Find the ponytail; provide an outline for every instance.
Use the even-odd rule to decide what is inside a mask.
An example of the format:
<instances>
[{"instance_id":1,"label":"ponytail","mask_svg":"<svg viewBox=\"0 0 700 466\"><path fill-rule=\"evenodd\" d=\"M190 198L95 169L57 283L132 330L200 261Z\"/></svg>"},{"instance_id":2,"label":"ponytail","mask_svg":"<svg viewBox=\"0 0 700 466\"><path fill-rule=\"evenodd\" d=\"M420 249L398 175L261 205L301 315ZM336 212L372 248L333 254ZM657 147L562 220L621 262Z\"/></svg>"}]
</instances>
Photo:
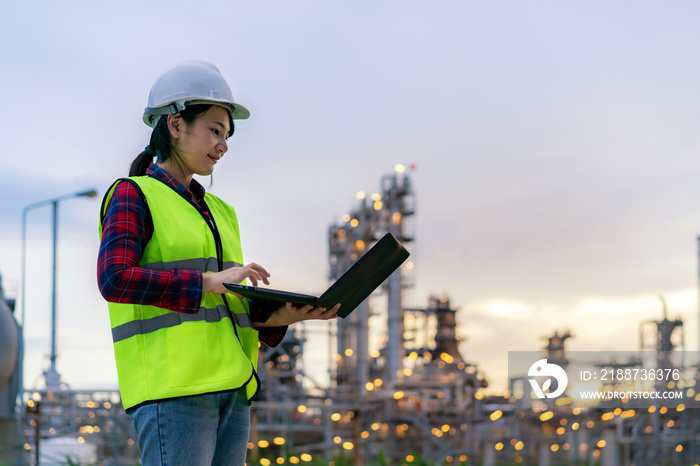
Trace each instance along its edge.
<instances>
[{"instance_id":1,"label":"ponytail","mask_svg":"<svg viewBox=\"0 0 700 466\"><path fill-rule=\"evenodd\" d=\"M146 174L147 169L153 161L153 153L149 150L150 146L136 157L131 164L129 172L129 177L136 176L142 176Z\"/></svg>"},{"instance_id":2,"label":"ponytail","mask_svg":"<svg viewBox=\"0 0 700 466\"><path fill-rule=\"evenodd\" d=\"M167 115L159 118L151 134L149 145L134 159L130 167L129 176L141 176L145 175L148 168L155 158L160 161L166 160L174 150L170 138L170 133L167 124Z\"/></svg>"}]
</instances>

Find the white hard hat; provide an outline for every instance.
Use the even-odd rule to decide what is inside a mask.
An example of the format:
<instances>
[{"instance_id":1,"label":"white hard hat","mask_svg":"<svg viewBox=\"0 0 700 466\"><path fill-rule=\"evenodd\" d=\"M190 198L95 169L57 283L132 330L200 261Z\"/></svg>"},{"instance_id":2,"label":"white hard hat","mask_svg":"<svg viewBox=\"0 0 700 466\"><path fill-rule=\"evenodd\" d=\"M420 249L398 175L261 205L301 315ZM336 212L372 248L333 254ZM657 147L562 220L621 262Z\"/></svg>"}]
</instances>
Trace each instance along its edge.
<instances>
[{"instance_id":1,"label":"white hard hat","mask_svg":"<svg viewBox=\"0 0 700 466\"><path fill-rule=\"evenodd\" d=\"M251 113L243 106L235 102L230 88L216 66L206 61L192 60L177 65L160 76L153 85L149 95L148 106L144 111L143 120L149 127L154 127L161 115L177 114L191 104L213 104L221 106L228 110L232 119L247 119Z\"/></svg>"}]
</instances>

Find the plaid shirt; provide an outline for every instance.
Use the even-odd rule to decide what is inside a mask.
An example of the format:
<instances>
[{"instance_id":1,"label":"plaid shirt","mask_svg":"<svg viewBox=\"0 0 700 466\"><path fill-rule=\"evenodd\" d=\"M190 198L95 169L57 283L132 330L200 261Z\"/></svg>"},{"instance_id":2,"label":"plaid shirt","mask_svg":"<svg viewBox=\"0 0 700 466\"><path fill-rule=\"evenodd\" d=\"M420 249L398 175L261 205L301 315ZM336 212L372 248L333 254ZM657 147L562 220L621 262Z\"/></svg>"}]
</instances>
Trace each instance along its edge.
<instances>
[{"instance_id":1,"label":"plaid shirt","mask_svg":"<svg viewBox=\"0 0 700 466\"><path fill-rule=\"evenodd\" d=\"M144 249L154 232L151 216L146 204L135 187L131 183L123 182L116 185L103 221L103 233L98 257L97 272L99 289L105 299L111 302L146 305L151 305L183 313L197 313L200 308L202 293L202 272L193 270L152 271L139 266ZM156 164L151 164L146 174L168 185L205 215L209 215L209 210L204 200L205 189L193 179L189 190ZM259 327L259 339L269 347L277 346L286 333L287 327ZM250 312L253 322L266 322L274 309L257 305L250 301Z\"/></svg>"}]
</instances>

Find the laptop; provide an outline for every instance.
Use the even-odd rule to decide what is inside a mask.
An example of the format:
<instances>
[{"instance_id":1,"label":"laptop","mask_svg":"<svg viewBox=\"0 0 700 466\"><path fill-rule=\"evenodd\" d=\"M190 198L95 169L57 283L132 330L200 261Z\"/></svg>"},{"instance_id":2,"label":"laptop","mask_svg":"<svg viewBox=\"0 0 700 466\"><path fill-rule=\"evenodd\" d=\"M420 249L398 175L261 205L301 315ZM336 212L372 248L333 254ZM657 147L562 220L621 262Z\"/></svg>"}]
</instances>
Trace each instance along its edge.
<instances>
[{"instance_id":1,"label":"laptop","mask_svg":"<svg viewBox=\"0 0 700 466\"><path fill-rule=\"evenodd\" d=\"M291 302L296 306L306 305L321 306L329 309L338 303L342 304L337 314L344 319L377 288L408 258L410 254L392 233L387 233L320 296L296 293L260 287L224 282L224 286L235 293L255 301L268 302L282 305L287 302Z\"/></svg>"}]
</instances>

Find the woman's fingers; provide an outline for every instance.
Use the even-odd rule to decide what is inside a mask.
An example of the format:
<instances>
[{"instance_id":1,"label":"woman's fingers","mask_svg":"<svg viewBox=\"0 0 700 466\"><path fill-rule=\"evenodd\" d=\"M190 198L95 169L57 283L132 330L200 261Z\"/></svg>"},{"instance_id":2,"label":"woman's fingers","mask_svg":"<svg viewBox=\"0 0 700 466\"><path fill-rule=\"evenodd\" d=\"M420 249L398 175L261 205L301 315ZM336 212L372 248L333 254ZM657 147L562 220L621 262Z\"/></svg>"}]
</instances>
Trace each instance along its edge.
<instances>
[{"instance_id":1,"label":"woman's fingers","mask_svg":"<svg viewBox=\"0 0 700 466\"><path fill-rule=\"evenodd\" d=\"M306 305L299 307L293 306L295 305L291 302L286 302L285 305L286 308L289 312L300 315L304 315L308 313L314 307L311 305Z\"/></svg>"},{"instance_id":2,"label":"woman's fingers","mask_svg":"<svg viewBox=\"0 0 700 466\"><path fill-rule=\"evenodd\" d=\"M236 268L228 269L238 273L242 273L243 275L237 282L241 281L248 278L253 286L258 286L259 282L263 282L264 284L269 285L270 283L267 277L270 277L270 273L263 267L258 264L254 263L250 263L240 268Z\"/></svg>"},{"instance_id":3,"label":"woman's fingers","mask_svg":"<svg viewBox=\"0 0 700 466\"><path fill-rule=\"evenodd\" d=\"M307 305L300 307L295 307L291 302L287 302L286 305L287 310L297 316L301 320L318 319L327 320L336 316L341 304L339 303L329 309L321 306L316 307L311 305Z\"/></svg>"},{"instance_id":4,"label":"woman's fingers","mask_svg":"<svg viewBox=\"0 0 700 466\"><path fill-rule=\"evenodd\" d=\"M331 307L331 311L333 311L333 313L337 313L341 305L342 304L338 303L332 308Z\"/></svg>"},{"instance_id":5,"label":"woman's fingers","mask_svg":"<svg viewBox=\"0 0 700 466\"><path fill-rule=\"evenodd\" d=\"M253 262L248 264L244 268L251 274L249 278L252 280L259 280L268 285L269 285L268 277L270 277L270 273L263 267ZM257 282L255 282L253 286L257 286Z\"/></svg>"},{"instance_id":6,"label":"woman's fingers","mask_svg":"<svg viewBox=\"0 0 700 466\"><path fill-rule=\"evenodd\" d=\"M340 307L340 303L337 303L336 305L329 309L324 309L321 313L317 318L319 319L326 320L337 317L337 313Z\"/></svg>"},{"instance_id":7,"label":"woman's fingers","mask_svg":"<svg viewBox=\"0 0 700 466\"><path fill-rule=\"evenodd\" d=\"M246 265L238 267L231 267L219 272L209 273L205 274L203 280L203 289L205 292L226 293L231 293L231 291L225 288L221 283L225 282L240 283L248 278L253 286L258 286L260 282L269 285L269 279L270 275L265 268L255 263L251 263Z\"/></svg>"},{"instance_id":8,"label":"woman's fingers","mask_svg":"<svg viewBox=\"0 0 700 466\"><path fill-rule=\"evenodd\" d=\"M329 320L337 317L337 313L341 304L337 304L330 309L320 306L304 305L296 307L292 302L287 302L275 311L274 311L271 317L276 321L276 326L286 325L290 325L300 321L309 320Z\"/></svg>"}]
</instances>

